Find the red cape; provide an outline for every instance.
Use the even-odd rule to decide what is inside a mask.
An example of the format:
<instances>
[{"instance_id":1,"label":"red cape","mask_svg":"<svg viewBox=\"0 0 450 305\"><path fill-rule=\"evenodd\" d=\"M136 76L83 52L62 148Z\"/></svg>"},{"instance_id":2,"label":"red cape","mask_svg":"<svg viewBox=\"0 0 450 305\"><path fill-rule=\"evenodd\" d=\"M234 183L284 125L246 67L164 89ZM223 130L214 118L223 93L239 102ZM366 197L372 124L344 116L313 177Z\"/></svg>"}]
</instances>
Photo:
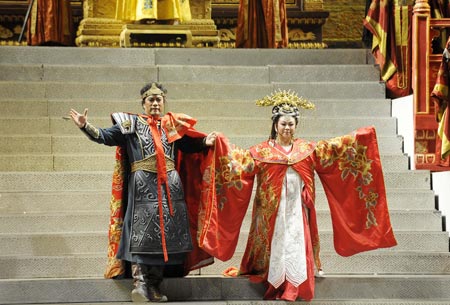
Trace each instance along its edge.
<instances>
[{"instance_id":1,"label":"red cape","mask_svg":"<svg viewBox=\"0 0 450 305\"><path fill-rule=\"evenodd\" d=\"M176 168L181 178L184 187L185 199L188 209L190 225L190 229L194 248L188 255L185 265L185 274L192 270L200 268L213 263L213 256L202 250L197 242L198 222L202 223L199 207L201 201L209 202L213 199L209 193L205 193L202 187L204 180L210 178L214 179L210 172L214 167L216 155L220 155L219 150L215 147L202 152L189 154L179 153L177 160ZM113 175L112 190L112 195L110 203L110 219L108 239L109 243L108 248L108 262L104 277L109 278L113 278L125 273L124 262L116 258L117 252L120 242L124 217L127 203L127 198L123 195L126 188L126 178L128 175L126 150L122 147L116 147L116 162ZM193 128L197 120L183 114L168 113L162 119L162 125L166 132L170 143L185 135L196 138L206 136L206 134L198 131ZM216 138L216 143L224 143L225 139L220 136ZM225 146L218 144L218 148Z\"/></svg>"}]
</instances>

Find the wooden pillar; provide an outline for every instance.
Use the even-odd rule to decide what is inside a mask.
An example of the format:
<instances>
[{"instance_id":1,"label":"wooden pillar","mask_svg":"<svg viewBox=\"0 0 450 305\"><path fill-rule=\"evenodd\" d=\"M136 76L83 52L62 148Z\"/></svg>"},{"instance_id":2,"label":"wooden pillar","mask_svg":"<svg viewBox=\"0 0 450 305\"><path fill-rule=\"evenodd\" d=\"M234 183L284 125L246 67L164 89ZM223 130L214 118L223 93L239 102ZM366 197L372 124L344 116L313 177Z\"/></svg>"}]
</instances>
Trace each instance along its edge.
<instances>
[{"instance_id":1,"label":"wooden pillar","mask_svg":"<svg viewBox=\"0 0 450 305\"><path fill-rule=\"evenodd\" d=\"M432 54L432 39L439 36L441 29L449 28L450 24L450 18L443 18L435 19L431 17L429 4L427 0L417 0L413 10L412 49L412 79L414 106L415 157L414 161L417 169L426 169L434 171L448 170L448 161L441 160L440 150L441 140L437 134L438 124L435 118L434 111L434 105L432 105L430 95L435 83L437 75L442 58L442 54Z\"/></svg>"},{"instance_id":2,"label":"wooden pillar","mask_svg":"<svg viewBox=\"0 0 450 305\"><path fill-rule=\"evenodd\" d=\"M412 40L412 82L414 105L415 109L414 110L415 115L420 114L429 114L429 70L430 40L430 7L427 0L417 0L414 6L413 11Z\"/></svg>"}]
</instances>

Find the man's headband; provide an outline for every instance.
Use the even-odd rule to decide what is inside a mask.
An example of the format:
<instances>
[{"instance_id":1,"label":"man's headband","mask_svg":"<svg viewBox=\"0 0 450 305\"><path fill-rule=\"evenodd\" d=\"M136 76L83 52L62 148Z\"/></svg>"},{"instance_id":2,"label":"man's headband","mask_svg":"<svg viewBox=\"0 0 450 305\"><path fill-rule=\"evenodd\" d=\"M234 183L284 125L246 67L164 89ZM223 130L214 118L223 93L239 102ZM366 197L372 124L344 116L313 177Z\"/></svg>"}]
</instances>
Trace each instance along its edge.
<instances>
[{"instance_id":1,"label":"man's headband","mask_svg":"<svg viewBox=\"0 0 450 305\"><path fill-rule=\"evenodd\" d=\"M142 99L144 99L149 96L154 95L159 95L164 96L165 94L165 92L159 88L157 87L156 83L152 83L151 87L146 91L142 94Z\"/></svg>"}]
</instances>

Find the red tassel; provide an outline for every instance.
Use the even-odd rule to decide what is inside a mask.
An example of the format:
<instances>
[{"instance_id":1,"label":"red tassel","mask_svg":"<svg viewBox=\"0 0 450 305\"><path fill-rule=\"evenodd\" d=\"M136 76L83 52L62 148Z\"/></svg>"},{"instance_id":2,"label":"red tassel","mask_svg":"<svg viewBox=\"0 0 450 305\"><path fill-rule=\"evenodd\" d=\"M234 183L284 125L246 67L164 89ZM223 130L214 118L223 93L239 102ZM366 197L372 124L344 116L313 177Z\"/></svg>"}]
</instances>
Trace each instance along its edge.
<instances>
[{"instance_id":1,"label":"red tassel","mask_svg":"<svg viewBox=\"0 0 450 305\"><path fill-rule=\"evenodd\" d=\"M168 258L165 235L164 224L164 216L162 202L162 192L161 188L163 184L165 184L170 215L174 216L173 215L173 209L171 200L170 191L168 184L167 173L164 150L162 145L160 132L157 125L158 121L153 119L154 118L150 117L146 120L150 127L151 134L152 134L156 151L157 182L158 194L159 215L160 219L160 225L162 245L164 256L164 261L167 262Z\"/></svg>"}]
</instances>

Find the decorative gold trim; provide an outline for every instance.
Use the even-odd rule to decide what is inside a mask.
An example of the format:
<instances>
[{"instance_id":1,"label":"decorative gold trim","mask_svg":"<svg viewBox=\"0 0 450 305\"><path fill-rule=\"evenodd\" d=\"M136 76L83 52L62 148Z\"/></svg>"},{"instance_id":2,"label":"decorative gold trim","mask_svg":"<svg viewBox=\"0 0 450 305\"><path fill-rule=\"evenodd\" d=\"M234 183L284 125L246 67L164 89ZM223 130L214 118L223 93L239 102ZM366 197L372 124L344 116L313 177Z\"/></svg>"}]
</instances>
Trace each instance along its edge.
<instances>
[{"instance_id":1,"label":"decorative gold trim","mask_svg":"<svg viewBox=\"0 0 450 305\"><path fill-rule=\"evenodd\" d=\"M149 25L128 24L124 25L120 34L120 47L125 47L192 47L192 33L187 26L183 26L179 25L175 26L165 25ZM136 35L140 36L144 36L151 40L150 42L140 41L133 39ZM172 37L171 41L156 41L155 39L163 34L167 38Z\"/></svg>"},{"instance_id":2,"label":"decorative gold trim","mask_svg":"<svg viewBox=\"0 0 450 305\"><path fill-rule=\"evenodd\" d=\"M156 157L156 153L148 157L138 161L133 162L131 165L131 172L135 172L140 170L150 172L157 173ZM175 170L175 164L174 160L173 160L167 156L165 156L166 164L166 168L168 172L170 171Z\"/></svg>"},{"instance_id":3,"label":"decorative gold trim","mask_svg":"<svg viewBox=\"0 0 450 305\"><path fill-rule=\"evenodd\" d=\"M291 49L324 49L328 47L329 46L325 43L319 42L291 42L288 44L288 48Z\"/></svg>"},{"instance_id":4,"label":"decorative gold trim","mask_svg":"<svg viewBox=\"0 0 450 305\"><path fill-rule=\"evenodd\" d=\"M312 32L306 32L306 33L300 29L292 29L294 30L290 30L288 34L289 38L289 42L291 43L303 41L315 41L316 39L316 37L314 33Z\"/></svg>"},{"instance_id":5,"label":"decorative gold trim","mask_svg":"<svg viewBox=\"0 0 450 305\"><path fill-rule=\"evenodd\" d=\"M94 139L98 139L100 137L100 133L98 129L94 126L88 122L86 122L84 129L86 132L88 134L94 138Z\"/></svg>"}]
</instances>

